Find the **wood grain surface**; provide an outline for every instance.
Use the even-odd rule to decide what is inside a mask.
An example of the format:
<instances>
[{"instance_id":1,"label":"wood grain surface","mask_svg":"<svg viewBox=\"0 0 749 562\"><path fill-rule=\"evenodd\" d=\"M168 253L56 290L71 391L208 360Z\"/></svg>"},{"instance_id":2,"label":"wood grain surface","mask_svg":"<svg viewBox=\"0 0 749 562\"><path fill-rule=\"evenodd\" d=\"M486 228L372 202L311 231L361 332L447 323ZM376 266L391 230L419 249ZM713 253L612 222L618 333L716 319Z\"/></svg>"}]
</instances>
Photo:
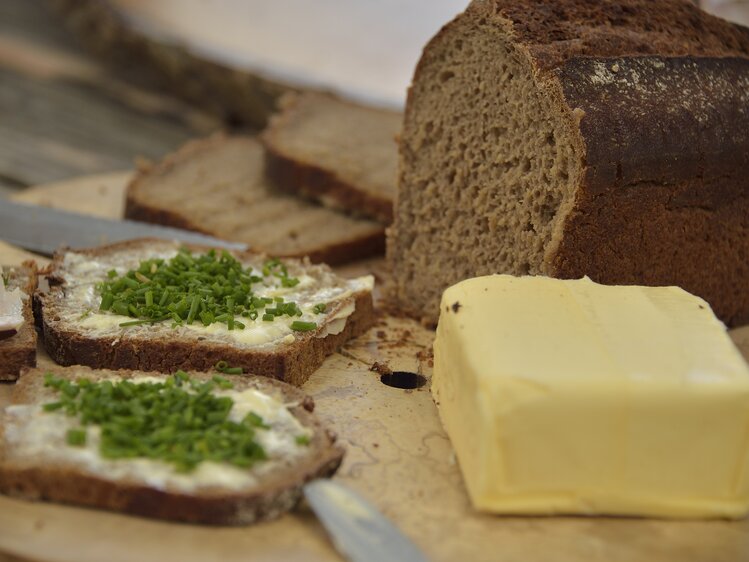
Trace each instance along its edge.
<instances>
[{"instance_id":1,"label":"wood grain surface","mask_svg":"<svg viewBox=\"0 0 749 562\"><path fill-rule=\"evenodd\" d=\"M126 81L86 53L50 10L48 0L1 0L0 5L0 196L31 186L77 176L131 168L136 157L159 158L191 138L208 134L222 127L219 120L161 92L155 83Z\"/></svg>"},{"instance_id":2,"label":"wood grain surface","mask_svg":"<svg viewBox=\"0 0 749 562\"><path fill-rule=\"evenodd\" d=\"M675 521L604 517L503 517L478 514L471 509L447 436L442 430L427 386L411 391L386 387L371 369L374 362L387 363L392 369L419 372L430 378L429 352L434 334L414 322L383 316L377 326L329 358L303 388L316 400L318 414L335 428L348 453L336 478L368 497L434 560L500 560L508 562L550 561L637 562L654 560L680 562L735 562L749 559L749 521ZM167 523L85 509L0 498L0 550L12 556L45 561L160 561L339 560L322 528L305 505L274 522L243 528L214 528ZM123 174L116 174L28 190L19 197L25 201L64 206L86 209L83 202L101 200L96 209L116 210L122 195ZM749 359L749 326L732 332L732 336ZM0 262L16 262L25 257L18 250L0 244ZM374 261L347 268L349 274L374 269L382 279L382 264ZM0 386L0 404L7 401L11 385ZM41 353L40 365L50 361Z\"/></svg>"}]
</instances>

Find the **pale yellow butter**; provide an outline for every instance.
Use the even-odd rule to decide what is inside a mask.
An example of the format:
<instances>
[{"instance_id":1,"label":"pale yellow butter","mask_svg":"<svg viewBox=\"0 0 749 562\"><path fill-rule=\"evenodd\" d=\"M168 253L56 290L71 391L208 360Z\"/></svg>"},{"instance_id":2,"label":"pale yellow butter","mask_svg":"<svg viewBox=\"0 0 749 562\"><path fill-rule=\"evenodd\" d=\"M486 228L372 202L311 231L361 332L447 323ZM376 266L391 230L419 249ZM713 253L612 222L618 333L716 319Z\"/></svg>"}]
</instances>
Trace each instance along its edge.
<instances>
[{"instance_id":1,"label":"pale yellow butter","mask_svg":"<svg viewBox=\"0 0 749 562\"><path fill-rule=\"evenodd\" d=\"M538 277L496 275L467 280L445 290L434 349L433 393L444 425L452 441L474 507L483 511L526 514L576 513L682 517L744 517L749 511L749 368L706 302L676 287L601 286L587 279L567 281Z\"/></svg>"}]
</instances>

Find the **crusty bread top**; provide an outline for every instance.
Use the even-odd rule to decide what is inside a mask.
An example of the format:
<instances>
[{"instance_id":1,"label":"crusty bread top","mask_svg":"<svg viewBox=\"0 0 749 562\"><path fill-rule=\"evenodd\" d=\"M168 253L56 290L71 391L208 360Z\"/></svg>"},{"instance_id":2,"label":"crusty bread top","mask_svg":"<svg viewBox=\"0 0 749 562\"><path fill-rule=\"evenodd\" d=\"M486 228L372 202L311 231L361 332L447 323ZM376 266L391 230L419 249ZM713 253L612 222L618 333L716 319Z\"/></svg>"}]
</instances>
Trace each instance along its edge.
<instances>
[{"instance_id":1,"label":"crusty bread top","mask_svg":"<svg viewBox=\"0 0 749 562\"><path fill-rule=\"evenodd\" d=\"M300 169L293 177L292 185L283 186L344 210L388 222L392 219L391 207L394 202L397 170L397 151L396 138L401 129L402 113L372 108L345 101L329 95L308 92L301 94L287 94L280 101L280 112L272 117L261 138L271 155L284 160L283 166ZM304 174L304 170L317 172Z\"/></svg>"},{"instance_id":2,"label":"crusty bread top","mask_svg":"<svg viewBox=\"0 0 749 562\"><path fill-rule=\"evenodd\" d=\"M58 394L43 385L45 374L51 371L55 376L73 381L84 378L94 381L149 378L151 382L166 379L166 374L101 370L77 366L65 368L26 370L14 390L11 404L0 415L0 466L17 470L33 468L53 469L59 474L72 473L115 482L124 488L146 486L172 494L185 494L195 497L231 497L256 493L273 494L297 485L318 469L320 462L328 463L332 457L340 457L343 451L334 444L334 436L324 428L312 413L314 402L300 391L286 384L262 377L226 375L234 386L233 390L215 391L222 395L254 389L284 405L310 440L308 445L294 443L294 447L276 450L266 447L267 459L246 470L221 463L202 463L192 473L180 474L165 462L145 459L104 459L97 453L95 431L89 426L89 446L75 447L67 444L65 439L68 428L80 426L77 419L58 412L43 412L42 405L58 400ZM280 439L290 431L280 422L266 421L276 433L274 439ZM209 380L216 373L189 373L196 380ZM293 444L294 435L289 435Z\"/></svg>"},{"instance_id":3,"label":"crusty bread top","mask_svg":"<svg viewBox=\"0 0 749 562\"><path fill-rule=\"evenodd\" d=\"M257 251L280 257L295 257L310 256L315 261L338 263L362 257L380 249L384 235L384 227L372 221L356 219L277 191L266 180L264 174L264 151L259 142L252 137L226 137L220 135L191 142L156 165L142 169L127 188L126 216L133 219L170 225L206 233L228 240L244 242Z\"/></svg>"},{"instance_id":4,"label":"crusty bread top","mask_svg":"<svg viewBox=\"0 0 749 562\"><path fill-rule=\"evenodd\" d=\"M371 277L348 280L338 277L325 265L310 264L307 260L284 260L290 276L300 278L302 282L296 287L288 289L277 287L277 295L296 301L303 309L304 315L293 320L314 321L318 328L307 332L293 332L283 317L270 322L242 318L247 329L228 331L223 324L215 323L204 329L198 321L192 325L174 326L168 321L152 325L120 327L119 323L133 319L109 313L99 313L100 298L95 285L107 279L107 272L114 268L120 276L146 259L157 258L169 259L175 255L182 244L163 240L141 239L91 249L71 250L56 255L51 266L50 279L51 291L41 297L44 309L45 322L55 321L88 338L114 337L140 338L145 342L157 340L172 341L176 340L201 342L201 344L230 345L237 348L261 352L283 351L286 347L313 338L325 337L342 320L353 312L353 304L358 295L371 292L373 282ZM232 252L245 267L261 270L267 256L251 252ZM323 302L327 305L324 313L315 313L311 309L314 305ZM198 253L208 251L207 247L189 245L189 249Z\"/></svg>"},{"instance_id":5,"label":"crusty bread top","mask_svg":"<svg viewBox=\"0 0 749 562\"><path fill-rule=\"evenodd\" d=\"M551 70L573 57L614 57L635 55L686 56L746 56L749 51L749 29L708 14L688 0L608 0L597 2L585 2L577 0L557 0L541 2L534 0L475 0L467 9L491 17L496 15L504 20L515 41L529 50L540 70Z\"/></svg>"}]
</instances>

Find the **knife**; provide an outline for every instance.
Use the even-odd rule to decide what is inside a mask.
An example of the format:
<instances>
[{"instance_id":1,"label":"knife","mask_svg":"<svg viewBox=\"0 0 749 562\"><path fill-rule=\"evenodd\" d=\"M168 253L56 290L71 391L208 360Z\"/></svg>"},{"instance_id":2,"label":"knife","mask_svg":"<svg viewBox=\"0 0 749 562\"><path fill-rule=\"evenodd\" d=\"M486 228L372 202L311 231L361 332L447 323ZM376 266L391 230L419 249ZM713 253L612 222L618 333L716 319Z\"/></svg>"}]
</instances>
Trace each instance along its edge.
<instances>
[{"instance_id":1,"label":"knife","mask_svg":"<svg viewBox=\"0 0 749 562\"><path fill-rule=\"evenodd\" d=\"M230 242L202 234L171 227L167 227L128 220L115 220L91 216L34 205L17 203L6 199L0 199L0 239L25 249L46 255L51 255L60 247L84 248L131 239L151 237L237 250L246 250L248 246L242 243Z\"/></svg>"},{"instance_id":2,"label":"knife","mask_svg":"<svg viewBox=\"0 0 749 562\"><path fill-rule=\"evenodd\" d=\"M378 562L382 561L415 562L428 562L420 550L371 504L352 490L334 481L319 479L306 484L303 489L306 500L330 535L335 546L339 553L352 562Z\"/></svg>"}]
</instances>

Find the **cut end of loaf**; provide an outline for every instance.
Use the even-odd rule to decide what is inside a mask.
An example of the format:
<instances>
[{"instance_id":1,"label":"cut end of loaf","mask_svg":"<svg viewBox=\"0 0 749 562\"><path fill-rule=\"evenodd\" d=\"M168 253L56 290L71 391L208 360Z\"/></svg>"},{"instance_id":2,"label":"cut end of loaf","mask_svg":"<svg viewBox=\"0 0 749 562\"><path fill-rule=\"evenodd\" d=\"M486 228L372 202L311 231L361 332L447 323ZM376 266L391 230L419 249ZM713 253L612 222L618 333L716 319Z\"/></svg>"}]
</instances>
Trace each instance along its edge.
<instances>
[{"instance_id":1,"label":"cut end of loaf","mask_svg":"<svg viewBox=\"0 0 749 562\"><path fill-rule=\"evenodd\" d=\"M542 92L528 54L512 44L501 19L470 8L433 39L418 67L407 105L401 148L398 206L389 244L389 257L398 264L395 270L397 298L408 306L410 312L436 323L442 289L465 278L493 273L546 274L563 215L571 208L573 187L580 173L579 158L575 153L581 141L574 136L570 113L553 106L560 97L553 92Z\"/></svg>"}]
</instances>

